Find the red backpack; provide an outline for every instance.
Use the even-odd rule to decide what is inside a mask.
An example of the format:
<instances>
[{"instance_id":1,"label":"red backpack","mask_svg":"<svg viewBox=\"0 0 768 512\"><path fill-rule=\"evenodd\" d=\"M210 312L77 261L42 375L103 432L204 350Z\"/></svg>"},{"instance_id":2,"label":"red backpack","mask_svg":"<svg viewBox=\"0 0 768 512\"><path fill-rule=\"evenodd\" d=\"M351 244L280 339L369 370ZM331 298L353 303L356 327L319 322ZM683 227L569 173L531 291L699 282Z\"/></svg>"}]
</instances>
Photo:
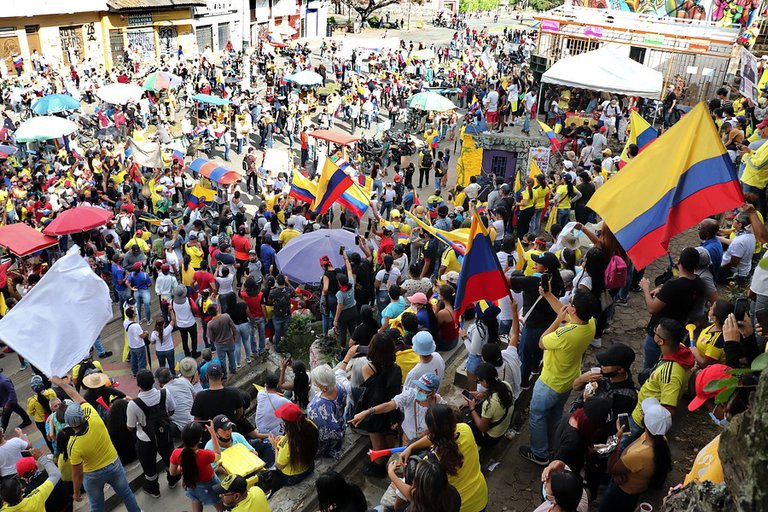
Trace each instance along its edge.
<instances>
[{"instance_id":1,"label":"red backpack","mask_svg":"<svg viewBox=\"0 0 768 512\"><path fill-rule=\"evenodd\" d=\"M609 262L604 274L605 286L607 290L616 290L624 287L627 281L628 267L625 261L619 255L614 255Z\"/></svg>"}]
</instances>

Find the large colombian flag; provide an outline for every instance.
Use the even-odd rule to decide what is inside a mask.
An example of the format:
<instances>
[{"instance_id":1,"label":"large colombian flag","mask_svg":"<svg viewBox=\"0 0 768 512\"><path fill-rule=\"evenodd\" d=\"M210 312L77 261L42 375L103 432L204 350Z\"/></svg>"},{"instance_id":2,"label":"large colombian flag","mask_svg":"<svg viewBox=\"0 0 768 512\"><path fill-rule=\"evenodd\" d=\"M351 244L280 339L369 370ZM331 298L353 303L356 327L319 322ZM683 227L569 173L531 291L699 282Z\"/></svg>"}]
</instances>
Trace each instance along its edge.
<instances>
[{"instance_id":1,"label":"large colombian flag","mask_svg":"<svg viewBox=\"0 0 768 512\"><path fill-rule=\"evenodd\" d=\"M641 152L652 142L657 138L658 134L656 130L641 116L634 110L631 112L630 125L630 132L620 157L619 168L623 168L629 161L628 151L631 144L636 144Z\"/></svg>"},{"instance_id":2,"label":"large colombian flag","mask_svg":"<svg viewBox=\"0 0 768 512\"><path fill-rule=\"evenodd\" d=\"M350 164L341 158L334 162L327 157L318 184L316 198L312 205L315 213L322 214L326 213L329 209L353 183L352 178L344 171Z\"/></svg>"},{"instance_id":3,"label":"large colombian flag","mask_svg":"<svg viewBox=\"0 0 768 512\"><path fill-rule=\"evenodd\" d=\"M206 188L199 184L196 184L187 199L187 206L193 210L204 206L206 202L212 201L216 195L216 191L211 189Z\"/></svg>"},{"instance_id":4,"label":"large colombian flag","mask_svg":"<svg viewBox=\"0 0 768 512\"><path fill-rule=\"evenodd\" d=\"M317 184L311 181L297 170L294 170L292 177L289 194L289 196L306 203L311 203L315 201L317 190Z\"/></svg>"},{"instance_id":5,"label":"large colombian flag","mask_svg":"<svg viewBox=\"0 0 768 512\"><path fill-rule=\"evenodd\" d=\"M552 128L551 128L546 124L540 121L537 121L540 127L549 140L553 149L558 152L560 148L560 142Z\"/></svg>"},{"instance_id":6,"label":"large colombian flag","mask_svg":"<svg viewBox=\"0 0 768 512\"><path fill-rule=\"evenodd\" d=\"M455 320L457 323L463 312L477 301L482 300L494 301L509 295L507 280L500 266L498 259L492 247L487 230L479 216L476 212L473 217L467 246L457 284L454 309Z\"/></svg>"},{"instance_id":7,"label":"large colombian flag","mask_svg":"<svg viewBox=\"0 0 768 512\"><path fill-rule=\"evenodd\" d=\"M666 253L671 237L691 227L706 217L740 206L745 201L732 164L712 121L706 104L701 102L683 118L626 165L624 169L599 188L587 205L601 216L628 254L637 269L642 269Z\"/></svg>"},{"instance_id":8,"label":"large colombian flag","mask_svg":"<svg viewBox=\"0 0 768 512\"><path fill-rule=\"evenodd\" d=\"M338 203L347 208L359 218L363 216L367 210L370 204L369 196L371 192L356 183L353 182L352 186L345 190L339 198Z\"/></svg>"}]
</instances>

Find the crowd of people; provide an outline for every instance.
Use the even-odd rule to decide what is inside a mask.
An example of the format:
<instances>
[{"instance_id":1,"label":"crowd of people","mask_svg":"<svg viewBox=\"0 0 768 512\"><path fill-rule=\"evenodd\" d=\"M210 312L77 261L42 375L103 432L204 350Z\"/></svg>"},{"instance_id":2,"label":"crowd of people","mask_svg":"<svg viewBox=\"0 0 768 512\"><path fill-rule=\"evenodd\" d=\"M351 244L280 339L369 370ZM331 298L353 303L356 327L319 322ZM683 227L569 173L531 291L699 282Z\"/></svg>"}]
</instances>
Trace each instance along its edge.
<instances>
[{"instance_id":1,"label":"crowd of people","mask_svg":"<svg viewBox=\"0 0 768 512\"><path fill-rule=\"evenodd\" d=\"M758 332L768 304L761 244L767 242L764 166L768 128L755 106L722 88L710 105L733 161L739 165L748 203L735 213L699 224L700 246L684 248L653 286L587 204L594 193L619 170L618 153L632 103L626 98L551 89L541 99L550 124L563 123L563 156L544 173L524 176L520 187L501 177L472 176L465 185L449 182L450 145L466 127L486 125L489 132L519 127L525 137L537 115L537 86L527 64L534 39L524 32L462 29L444 46L410 43L368 59L324 43L319 56L300 46L284 59L263 40L253 53L177 55L158 66L183 78L179 90L164 90L123 106L98 104L94 132L115 127L115 137L102 141L81 136L54 145L23 144L1 164L2 225L22 222L40 230L72 206L90 206L114 211L114 218L101 228L61 237L58 246L6 264L0 306L3 316L38 283L60 252L73 242L108 285L125 333L124 359L138 390L135 397L123 393L102 363L112 356L100 337L93 341L98 358L85 358L66 376L45 377L33 364L27 408L21 406L12 381L0 373L3 434L14 412L23 419L14 436L0 436L0 497L9 511L68 510L85 496L94 512L104 510L107 483L130 512L140 510L124 467L137 460L143 474L143 492L160 498L159 458L169 488L181 484L193 510L269 511L269 496L313 478L321 511L345 511L480 512L488 509L489 493L482 465L528 422L531 442L519 447L520 463L541 465L542 503L535 511L586 511L592 502L602 511L633 510L645 492L664 488L672 463L666 436L680 407L706 411L719 428L748 407L748 388L741 388L722 404L707 384L728 377L728 369L747 368L764 346ZM261 150L274 148L275 138L300 150L297 169L312 177L326 154L349 158L357 168L355 180L371 181L369 205L362 214L337 204L323 215L289 192L289 177L266 171ZM11 143L35 96L64 91L92 102L100 84L143 79L148 69L129 47L125 68L109 69L84 61L63 77L44 62L8 81L3 96L7 107L0 138ZM469 227L475 215L483 222L509 289L508 298L477 301L458 323L453 308L462 270L463 251L440 234ZM218 188L214 202L200 209L186 206L199 175L188 171L183 151L156 169L142 167L123 141L124 135L182 145L189 157L202 150L230 161L230 145L243 157L243 181ZM322 276L314 297L277 266L277 254L303 234L338 226L356 234L356 247L343 251L343 265L335 268L330 253L313 262ZM307 134L314 128L333 128L336 122L381 134L401 123L424 133L425 146L411 163L397 159L388 141L377 156L320 143ZM336 460L344 453L352 430L366 434L374 451L403 447L402 453L367 460L362 473L391 483L376 503L334 470L314 475L318 459ZM295 316L318 315L320 336L333 346L326 363L293 359L282 343ZM628 307L631 291L650 316L643 340L616 340L602 348L617 306ZM433 114L407 108L408 97L429 87L449 89L464 113ZM685 482L723 481L716 438L700 452ZM318 93L284 78L301 70L313 70L337 86L318 106ZM257 486L246 475L228 471L226 458L243 449L263 463ZM242 369L265 369L256 393L235 387ZM231 100L226 109L185 101L198 91ZM753 300L728 300L717 284L750 288ZM22 429L35 423L51 456L32 446ZM449 362L457 353L466 379L455 394ZM228 78L244 76L266 87L257 93ZM589 349L599 363L585 372L583 362ZM571 111L582 111L579 124L567 120ZM433 49L436 58L416 58L424 49ZM754 125L748 147L741 132ZM636 363L636 346L642 346L642 363Z\"/></svg>"}]
</instances>

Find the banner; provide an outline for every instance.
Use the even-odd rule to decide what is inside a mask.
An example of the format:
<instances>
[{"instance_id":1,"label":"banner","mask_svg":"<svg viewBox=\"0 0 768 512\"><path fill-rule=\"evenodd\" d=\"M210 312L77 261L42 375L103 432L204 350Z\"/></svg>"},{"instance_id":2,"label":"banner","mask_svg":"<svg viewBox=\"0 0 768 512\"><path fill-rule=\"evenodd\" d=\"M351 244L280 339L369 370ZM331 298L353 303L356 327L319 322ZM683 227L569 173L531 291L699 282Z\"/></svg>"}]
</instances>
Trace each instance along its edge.
<instances>
[{"instance_id":1,"label":"banner","mask_svg":"<svg viewBox=\"0 0 768 512\"><path fill-rule=\"evenodd\" d=\"M547 175L549 171L549 163L551 152L551 147L530 147L529 150L529 161L535 161L539 171L543 174ZM528 168L531 168L530 163Z\"/></svg>"},{"instance_id":2,"label":"banner","mask_svg":"<svg viewBox=\"0 0 768 512\"><path fill-rule=\"evenodd\" d=\"M751 52L742 46L741 51L740 73L741 79L739 85L739 92L754 103L757 103L758 93L757 84L759 79L758 74L758 63L756 58Z\"/></svg>"},{"instance_id":3,"label":"banner","mask_svg":"<svg viewBox=\"0 0 768 512\"><path fill-rule=\"evenodd\" d=\"M131 138L127 139L131 151L131 155L136 163L142 166L152 168L162 168L163 166L160 144L155 142L138 142Z\"/></svg>"},{"instance_id":4,"label":"banner","mask_svg":"<svg viewBox=\"0 0 768 512\"><path fill-rule=\"evenodd\" d=\"M457 164L457 179L456 183L465 187L470 183L470 177L480 175L482 166L483 156L483 149L476 146L473 136L465 133L462 138L461 152Z\"/></svg>"}]
</instances>

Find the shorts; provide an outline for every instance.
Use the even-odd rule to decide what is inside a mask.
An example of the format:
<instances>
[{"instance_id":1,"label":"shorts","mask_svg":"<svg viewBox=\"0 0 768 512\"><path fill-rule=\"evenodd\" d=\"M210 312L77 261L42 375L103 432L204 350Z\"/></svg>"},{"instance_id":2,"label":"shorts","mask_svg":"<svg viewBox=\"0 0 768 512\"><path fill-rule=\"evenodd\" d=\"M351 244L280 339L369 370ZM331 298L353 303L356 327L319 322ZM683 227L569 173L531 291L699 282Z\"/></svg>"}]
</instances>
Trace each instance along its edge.
<instances>
[{"instance_id":1,"label":"shorts","mask_svg":"<svg viewBox=\"0 0 768 512\"><path fill-rule=\"evenodd\" d=\"M198 482L195 488L189 488L185 489L186 496L192 501L198 502L205 506L212 506L220 501L219 495L213 491L213 486L217 483L217 479L215 476L209 482Z\"/></svg>"},{"instance_id":2,"label":"shorts","mask_svg":"<svg viewBox=\"0 0 768 512\"><path fill-rule=\"evenodd\" d=\"M486 121L489 123L493 123L497 121L498 121L498 112L492 112L488 111L487 113L486 111Z\"/></svg>"},{"instance_id":3,"label":"shorts","mask_svg":"<svg viewBox=\"0 0 768 512\"><path fill-rule=\"evenodd\" d=\"M466 365L467 372L476 373L477 367L483 362L480 355L468 354Z\"/></svg>"}]
</instances>

